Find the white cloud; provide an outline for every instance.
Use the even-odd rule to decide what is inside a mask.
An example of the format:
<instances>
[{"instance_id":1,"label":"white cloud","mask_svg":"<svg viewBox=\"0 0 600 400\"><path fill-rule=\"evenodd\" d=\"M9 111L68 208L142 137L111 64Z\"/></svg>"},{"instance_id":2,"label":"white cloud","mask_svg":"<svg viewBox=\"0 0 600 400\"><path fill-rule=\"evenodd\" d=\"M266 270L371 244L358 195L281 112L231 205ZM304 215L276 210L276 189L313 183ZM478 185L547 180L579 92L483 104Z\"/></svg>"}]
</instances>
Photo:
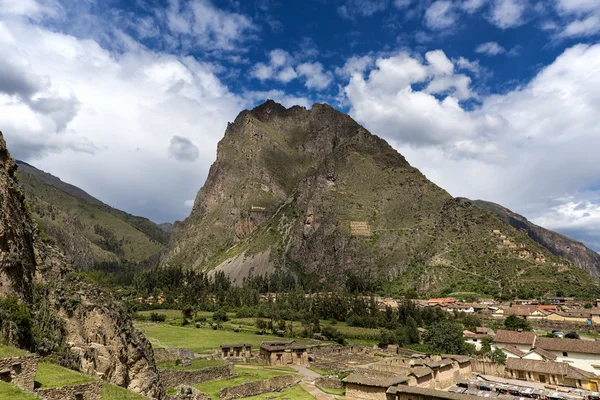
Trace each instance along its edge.
<instances>
[{"instance_id":1,"label":"white cloud","mask_svg":"<svg viewBox=\"0 0 600 400\"><path fill-rule=\"evenodd\" d=\"M168 149L170 156L180 161L192 162L197 160L200 154L197 146L189 139L185 137L177 136L173 136L170 141Z\"/></svg>"},{"instance_id":2,"label":"white cloud","mask_svg":"<svg viewBox=\"0 0 600 400\"><path fill-rule=\"evenodd\" d=\"M394 6L400 9L405 8L411 5L412 4L412 0L394 0Z\"/></svg>"},{"instance_id":3,"label":"white cloud","mask_svg":"<svg viewBox=\"0 0 600 400\"><path fill-rule=\"evenodd\" d=\"M305 86L309 89L322 90L327 88L333 81L333 75L330 71L325 71L322 64L318 62L313 63L303 63L299 65L296 69L298 75L306 78L305 82Z\"/></svg>"},{"instance_id":4,"label":"white cloud","mask_svg":"<svg viewBox=\"0 0 600 400\"><path fill-rule=\"evenodd\" d=\"M289 66L288 66L278 72L277 76L277 80L283 83L287 83L295 79L298 75L293 67Z\"/></svg>"},{"instance_id":5,"label":"white cloud","mask_svg":"<svg viewBox=\"0 0 600 400\"><path fill-rule=\"evenodd\" d=\"M451 27L457 22L458 15L451 0L437 0L429 6L425 13L425 23L428 28L436 30L446 29Z\"/></svg>"},{"instance_id":6,"label":"white cloud","mask_svg":"<svg viewBox=\"0 0 600 400\"><path fill-rule=\"evenodd\" d=\"M525 2L519 0L495 0L492 6L490 18L491 22L502 29L512 28L524 24L523 15L526 8Z\"/></svg>"},{"instance_id":7,"label":"white cloud","mask_svg":"<svg viewBox=\"0 0 600 400\"><path fill-rule=\"evenodd\" d=\"M479 10L487 1L488 0L464 0L461 5L461 8L466 12L470 14L472 14Z\"/></svg>"},{"instance_id":8,"label":"white cloud","mask_svg":"<svg viewBox=\"0 0 600 400\"><path fill-rule=\"evenodd\" d=\"M258 28L249 17L241 14L230 12L217 8L208 0L169 0L166 12L166 18L170 30L183 47L198 47L209 50L220 50L229 51L237 49L240 44L252 38Z\"/></svg>"},{"instance_id":9,"label":"white cloud","mask_svg":"<svg viewBox=\"0 0 600 400\"><path fill-rule=\"evenodd\" d=\"M183 207L183 199L194 198L215 156L214 150L229 121L242 109L250 105L249 101L231 94L214 74L212 65L200 62L191 57L179 57L140 48L120 54L110 53L91 40L83 40L20 22L0 22L1 30L9 32L14 41L1 40L7 35L0 35L0 50L5 60L26 57L22 72L25 78L15 75L16 82L36 82L38 76L43 84L18 85L10 91L28 99L17 99L15 94L0 94L0 124L12 154L82 188L106 202L119 208L145 215L160 221L186 217L188 209ZM184 137L197 147L198 157L193 148L183 155L189 162L180 163L169 150L173 136ZM75 116L63 113L74 98L78 101ZM60 121L72 118L60 132Z\"/></svg>"},{"instance_id":10,"label":"white cloud","mask_svg":"<svg viewBox=\"0 0 600 400\"><path fill-rule=\"evenodd\" d=\"M349 77L356 73L363 74L365 70L369 67L374 63L374 59L370 56L353 56L346 60L344 66L335 68L335 73L341 77Z\"/></svg>"},{"instance_id":11,"label":"white cloud","mask_svg":"<svg viewBox=\"0 0 600 400\"><path fill-rule=\"evenodd\" d=\"M593 0L556 0L556 6L557 10L562 13L575 14L581 14L591 12L600 12L600 2Z\"/></svg>"},{"instance_id":12,"label":"white cloud","mask_svg":"<svg viewBox=\"0 0 600 400\"><path fill-rule=\"evenodd\" d=\"M488 55L493 56L505 53L506 49L498 44L497 42L487 42L485 43L479 44L475 50L475 52Z\"/></svg>"},{"instance_id":13,"label":"white cloud","mask_svg":"<svg viewBox=\"0 0 600 400\"><path fill-rule=\"evenodd\" d=\"M569 23L559 35L559 36L564 37L584 37L594 35L600 33L600 16L593 15L581 20L576 20Z\"/></svg>"},{"instance_id":14,"label":"white cloud","mask_svg":"<svg viewBox=\"0 0 600 400\"><path fill-rule=\"evenodd\" d=\"M252 76L262 81L271 80L276 80L282 83L286 84L298 77L298 74L293 66L295 60L288 52L281 49L276 49L269 52L269 64L267 64L260 62L254 65L250 72Z\"/></svg>"},{"instance_id":15,"label":"white cloud","mask_svg":"<svg viewBox=\"0 0 600 400\"><path fill-rule=\"evenodd\" d=\"M457 60L453 60L458 69L462 69L467 70L477 75L481 72L482 68L478 60L472 61L468 60L468 59L461 56Z\"/></svg>"},{"instance_id":16,"label":"white cloud","mask_svg":"<svg viewBox=\"0 0 600 400\"><path fill-rule=\"evenodd\" d=\"M0 15L11 15L22 16L34 19L37 19L41 17L58 17L62 12L62 8L58 2L54 0L0 0Z\"/></svg>"},{"instance_id":17,"label":"white cloud","mask_svg":"<svg viewBox=\"0 0 600 400\"><path fill-rule=\"evenodd\" d=\"M578 45L564 51L553 63L541 70L529 84L502 95L491 95L481 98L481 105L467 110L452 96L437 98L427 93L427 88L417 91L412 84L433 81L427 67L408 55L379 58L366 79L354 74L345 89L350 106L350 114L369 129L387 139L414 165L453 195L492 200L509 207L552 229L562 229L600 247L600 232L596 229L600 197L597 181L600 171L596 149L600 148L600 115L594 111L600 108L600 97L597 89L600 85L600 45ZM400 82L386 87L382 82Z\"/></svg>"},{"instance_id":18,"label":"white cloud","mask_svg":"<svg viewBox=\"0 0 600 400\"><path fill-rule=\"evenodd\" d=\"M339 15L343 18L348 19L352 19L358 16L367 17L384 10L388 7L389 0L346 0L344 4L337 9Z\"/></svg>"}]
</instances>

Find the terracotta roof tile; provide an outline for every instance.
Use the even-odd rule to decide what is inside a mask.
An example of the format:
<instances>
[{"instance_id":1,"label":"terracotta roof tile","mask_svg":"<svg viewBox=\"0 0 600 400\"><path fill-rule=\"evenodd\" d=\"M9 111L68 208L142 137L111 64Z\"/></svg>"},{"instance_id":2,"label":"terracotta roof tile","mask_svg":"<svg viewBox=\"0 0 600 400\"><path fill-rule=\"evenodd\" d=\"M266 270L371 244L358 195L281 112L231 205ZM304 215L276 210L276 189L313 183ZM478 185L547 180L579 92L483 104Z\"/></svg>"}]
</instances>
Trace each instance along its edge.
<instances>
[{"instance_id":1,"label":"terracotta roof tile","mask_svg":"<svg viewBox=\"0 0 600 400\"><path fill-rule=\"evenodd\" d=\"M558 351L582 353L593 354L600 354L600 342L586 340L570 339L548 338L538 338L535 346L550 351Z\"/></svg>"},{"instance_id":2,"label":"terracotta roof tile","mask_svg":"<svg viewBox=\"0 0 600 400\"><path fill-rule=\"evenodd\" d=\"M521 332L505 330L498 330L494 339L494 343L518 344L527 345L533 346L536 340L537 336L535 332Z\"/></svg>"},{"instance_id":3,"label":"terracotta roof tile","mask_svg":"<svg viewBox=\"0 0 600 400\"><path fill-rule=\"evenodd\" d=\"M519 358L508 358L506 362L506 369L513 370L551 374L564 376L567 374L569 365L567 363L547 361L523 359Z\"/></svg>"}]
</instances>

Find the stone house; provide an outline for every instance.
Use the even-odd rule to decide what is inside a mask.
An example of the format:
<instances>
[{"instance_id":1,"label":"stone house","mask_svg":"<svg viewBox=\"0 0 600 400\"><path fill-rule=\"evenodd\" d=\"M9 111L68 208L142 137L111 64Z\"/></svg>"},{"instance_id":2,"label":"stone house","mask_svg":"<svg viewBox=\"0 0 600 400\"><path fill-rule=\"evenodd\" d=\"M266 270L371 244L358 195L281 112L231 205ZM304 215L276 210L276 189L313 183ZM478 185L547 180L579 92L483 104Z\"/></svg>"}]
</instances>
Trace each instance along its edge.
<instances>
[{"instance_id":1,"label":"stone house","mask_svg":"<svg viewBox=\"0 0 600 400\"><path fill-rule=\"evenodd\" d=\"M342 380L346 388L346 398L360 400L386 400L387 396L386 391L393 386L407 383L408 377L404 375L400 375L378 371L377 373L370 373L364 370L360 372L355 372L346 377Z\"/></svg>"},{"instance_id":2,"label":"stone house","mask_svg":"<svg viewBox=\"0 0 600 400\"><path fill-rule=\"evenodd\" d=\"M260 346L260 356L267 365L308 365L308 357L307 346L297 343L294 341L273 341L271 342L262 342Z\"/></svg>"},{"instance_id":3,"label":"stone house","mask_svg":"<svg viewBox=\"0 0 600 400\"><path fill-rule=\"evenodd\" d=\"M538 360L512 358L507 360L505 374L506 378L516 379L547 384L571 387L587 390L596 391L598 387L599 378L594 374L577 368L565 362L558 362Z\"/></svg>"},{"instance_id":4,"label":"stone house","mask_svg":"<svg viewBox=\"0 0 600 400\"><path fill-rule=\"evenodd\" d=\"M252 344L223 344L220 346L221 350L221 358L247 358L252 357Z\"/></svg>"}]
</instances>

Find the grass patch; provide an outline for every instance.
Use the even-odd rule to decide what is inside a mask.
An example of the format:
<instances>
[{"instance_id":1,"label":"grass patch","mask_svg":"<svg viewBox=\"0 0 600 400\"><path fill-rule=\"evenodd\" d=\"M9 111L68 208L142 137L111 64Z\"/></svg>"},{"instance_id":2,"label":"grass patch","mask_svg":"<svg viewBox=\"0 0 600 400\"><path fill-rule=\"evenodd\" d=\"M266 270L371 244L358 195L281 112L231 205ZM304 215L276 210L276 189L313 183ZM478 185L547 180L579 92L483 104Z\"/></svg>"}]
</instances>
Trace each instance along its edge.
<instances>
[{"instance_id":1,"label":"grass patch","mask_svg":"<svg viewBox=\"0 0 600 400\"><path fill-rule=\"evenodd\" d=\"M345 389L339 389L327 388L319 386L317 386L320 390L326 393L338 396L344 396L345 394Z\"/></svg>"},{"instance_id":2,"label":"grass patch","mask_svg":"<svg viewBox=\"0 0 600 400\"><path fill-rule=\"evenodd\" d=\"M25 356L29 354L27 351L11 346L0 345L0 358L15 357Z\"/></svg>"},{"instance_id":3,"label":"grass patch","mask_svg":"<svg viewBox=\"0 0 600 400\"><path fill-rule=\"evenodd\" d=\"M138 394L117 386L104 382L102 390L102 400L141 400L146 398Z\"/></svg>"},{"instance_id":4,"label":"grass patch","mask_svg":"<svg viewBox=\"0 0 600 400\"><path fill-rule=\"evenodd\" d=\"M257 349L262 341L270 341L281 340L281 338L270 335L258 335L248 332L236 332L224 330L213 330L209 328L204 328L198 329L192 326L181 327L164 324L154 324L138 327L145 335L155 347L168 348L184 348L196 353L208 353L215 349L219 348L221 344L242 343L248 343Z\"/></svg>"},{"instance_id":5,"label":"grass patch","mask_svg":"<svg viewBox=\"0 0 600 400\"><path fill-rule=\"evenodd\" d=\"M268 379L273 377L288 374L285 372L274 370L245 368L236 366L235 369L238 375L233 377L206 382L201 384L195 385L195 388L209 395L211 399L219 399L219 392L222 388L235 386L250 382Z\"/></svg>"},{"instance_id":6,"label":"grass patch","mask_svg":"<svg viewBox=\"0 0 600 400\"><path fill-rule=\"evenodd\" d=\"M308 369L318 374L325 376L336 375L336 373L332 371L311 366L308 367Z\"/></svg>"},{"instance_id":7,"label":"grass patch","mask_svg":"<svg viewBox=\"0 0 600 400\"><path fill-rule=\"evenodd\" d=\"M272 392L250 397L244 398L250 400L283 400L287 399L302 400L314 400L315 398L307 392L299 385L294 386L286 389L281 392Z\"/></svg>"},{"instance_id":8,"label":"grass patch","mask_svg":"<svg viewBox=\"0 0 600 400\"><path fill-rule=\"evenodd\" d=\"M17 386L16 385L0 381L0 399L23 400L39 400L39 398L33 394L28 392L24 391Z\"/></svg>"},{"instance_id":9,"label":"grass patch","mask_svg":"<svg viewBox=\"0 0 600 400\"><path fill-rule=\"evenodd\" d=\"M48 388L69 386L92 382L94 381L94 379L86 375L68 369L55 364L45 363L39 363L35 381L36 388Z\"/></svg>"},{"instance_id":10,"label":"grass patch","mask_svg":"<svg viewBox=\"0 0 600 400\"><path fill-rule=\"evenodd\" d=\"M210 360L198 359L196 360L191 360L191 364L188 366L176 365L176 361L158 361L157 365L159 369L168 370L188 371L191 370L199 370L208 367L225 365L222 360Z\"/></svg>"}]
</instances>

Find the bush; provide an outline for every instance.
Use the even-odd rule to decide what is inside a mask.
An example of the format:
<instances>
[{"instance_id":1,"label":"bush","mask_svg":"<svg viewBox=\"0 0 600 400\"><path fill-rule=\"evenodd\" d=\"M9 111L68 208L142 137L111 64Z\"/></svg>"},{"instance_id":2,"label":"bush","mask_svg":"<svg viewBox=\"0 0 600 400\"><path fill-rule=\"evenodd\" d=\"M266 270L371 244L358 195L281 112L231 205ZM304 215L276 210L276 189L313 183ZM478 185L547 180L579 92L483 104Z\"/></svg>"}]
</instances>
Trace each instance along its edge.
<instances>
[{"instance_id":1,"label":"bush","mask_svg":"<svg viewBox=\"0 0 600 400\"><path fill-rule=\"evenodd\" d=\"M16 344L22 348L31 349L33 346L33 325L31 316L31 312L28 305L22 302L15 295L9 295L0 299L0 333L3 339Z\"/></svg>"},{"instance_id":2,"label":"bush","mask_svg":"<svg viewBox=\"0 0 600 400\"><path fill-rule=\"evenodd\" d=\"M160 314L153 312L150 315L150 321L155 322L165 322L166 320L166 315L164 314Z\"/></svg>"},{"instance_id":3,"label":"bush","mask_svg":"<svg viewBox=\"0 0 600 400\"><path fill-rule=\"evenodd\" d=\"M504 322L504 325L506 329L515 331L520 329L524 331L531 331L532 329L528 321L524 318L512 314L507 317Z\"/></svg>"},{"instance_id":4,"label":"bush","mask_svg":"<svg viewBox=\"0 0 600 400\"><path fill-rule=\"evenodd\" d=\"M491 353L492 360L493 362L501 364L505 364L507 359L507 356L501 349L497 348Z\"/></svg>"},{"instance_id":5,"label":"bush","mask_svg":"<svg viewBox=\"0 0 600 400\"><path fill-rule=\"evenodd\" d=\"M212 319L215 321L226 322L228 321L228 317L225 311L221 310L217 310L219 311L214 312L212 316Z\"/></svg>"}]
</instances>

